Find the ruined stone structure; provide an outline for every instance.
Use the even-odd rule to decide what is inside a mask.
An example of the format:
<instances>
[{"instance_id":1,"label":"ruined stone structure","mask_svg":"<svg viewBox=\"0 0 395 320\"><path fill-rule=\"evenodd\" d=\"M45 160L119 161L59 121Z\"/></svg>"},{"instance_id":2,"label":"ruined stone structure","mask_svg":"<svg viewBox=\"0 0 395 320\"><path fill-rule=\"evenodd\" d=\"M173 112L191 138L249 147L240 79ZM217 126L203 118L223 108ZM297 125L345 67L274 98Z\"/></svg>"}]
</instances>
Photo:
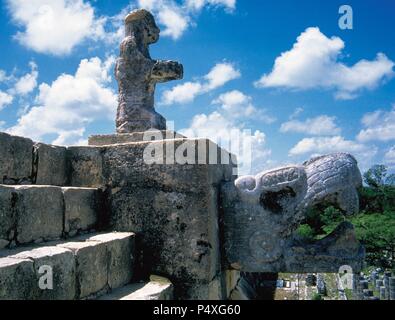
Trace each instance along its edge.
<instances>
[{"instance_id":1,"label":"ruined stone structure","mask_svg":"<svg viewBox=\"0 0 395 320\"><path fill-rule=\"evenodd\" d=\"M117 134L90 137L89 146L62 147L33 142L29 139L0 133L0 299L221 299L246 297L239 272L264 272L337 271L342 264L351 265L356 273L362 266L364 253L354 234L351 224L343 223L332 234L316 243L304 243L293 234L308 208L326 202L335 203L348 214L358 209L356 189L362 181L355 159L351 155L337 154L314 159L300 166L292 166L237 179L233 175L233 156L207 139L190 139L165 130L164 119L154 112L153 95L156 82L178 78L182 75L181 65L169 62L155 62L149 58L147 45L158 40L158 30L149 12L138 10L126 17L126 37L121 46L121 57L115 69L120 88L120 102L117 118ZM47 265L53 270L53 290L40 289L40 280ZM154 127L160 131L140 132Z\"/></svg>"}]
</instances>

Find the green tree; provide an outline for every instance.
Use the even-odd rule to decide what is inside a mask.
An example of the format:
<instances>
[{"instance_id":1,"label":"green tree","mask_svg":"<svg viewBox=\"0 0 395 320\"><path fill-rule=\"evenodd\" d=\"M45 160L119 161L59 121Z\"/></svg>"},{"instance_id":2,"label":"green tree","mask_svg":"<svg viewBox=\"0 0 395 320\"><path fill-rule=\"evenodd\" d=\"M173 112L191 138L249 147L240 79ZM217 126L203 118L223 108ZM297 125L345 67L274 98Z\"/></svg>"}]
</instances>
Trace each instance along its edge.
<instances>
[{"instance_id":1,"label":"green tree","mask_svg":"<svg viewBox=\"0 0 395 320\"><path fill-rule=\"evenodd\" d=\"M388 174L388 167L384 165L373 165L368 171L364 173L363 178L364 176L364 181L369 187L376 188L380 188L384 186L393 185L395 184L395 174Z\"/></svg>"}]
</instances>

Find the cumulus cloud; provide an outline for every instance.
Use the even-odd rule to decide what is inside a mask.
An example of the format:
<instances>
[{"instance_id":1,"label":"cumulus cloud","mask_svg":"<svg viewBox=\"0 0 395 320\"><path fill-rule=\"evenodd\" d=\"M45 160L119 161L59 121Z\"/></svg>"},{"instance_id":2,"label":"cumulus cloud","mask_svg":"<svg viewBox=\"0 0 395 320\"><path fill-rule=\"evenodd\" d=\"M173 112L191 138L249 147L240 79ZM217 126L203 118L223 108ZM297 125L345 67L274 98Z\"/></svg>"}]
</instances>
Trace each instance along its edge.
<instances>
[{"instance_id":1,"label":"cumulus cloud","mask_svg":"<svg viewBox=\"0 0 395 320\"><path fill-rule=\"evenodd\" d=\"M217 99L213 100L212 104L216 104L221 105L221 109L225 112L231 117L240 118L244 119L245 118L262 122L268 124L275 122L275 118L267 114L265 109L259 109L255 107L252 103L252 98L237 90L233 90L220 95Z\"/></svg>"},{"instance_id":2,"label":"cumulus cloud","mask_svg":"<svg viewBox=\"0 0 395 320\"><path fill-rule=\"evenodd\" d=\"M173 38L174 40L179 39L190 26L194 25L194 21L193 16L198 13L206 7L220 7L224 8L228 11L233 11L236 6L236 0L185 0L181 3L171 0L137 0L138 7L144 8L153 12L157 16L159 24L165 27L161 34Z\"/></svg>"},{"instance_id":3,"label":"cumulus cloud","mask_svg":"<svg viewBox=\"0 0 395 320\"><path fill-rule=\"evenodd\" d=\"M290 150L289 154L292 156L296 155L313 154L322 154L336 152L341 152L360 153L365 152L367 153L375 151L369 147L365 145L351 140L347 140L341 136L335 136L333 137L319 137L305 138L300 141Z\"/></svg>"},{"instance_id":4,"label":"cumulus cloud","mask_svg":"<svg viewBox=\"0 0 395 320\"><path fill-rule=\"evenodd\" d=\"M189 8L195 10L200 10L205 6L207 5L212 6L222 6L231 11L235 9L236 7L236 0L186 0L185 3L188 9Z\"/></svg>"},{"instance_id":5,"label":"cumulus cloud","mask_svg":"<svg viewBox=\"0 0 395 320\"><path fill-rule=\"evenodd\" d=\"M338 135L341 133L341 129L337 126L335 122L336 118L325 115L321 115L314 118L309 118L304 121L296 120L291 120L286 122L282 124L280 128L280 132L286 133L291 132L302 133L310 135Z\"/></svg>"},{"instance_id":6,"label":"cumulus cloud","mask_svg":"<svg viewBox=\"0 0 395 320\"><path fill-rule=\"evenodd\" d=\"M236 8L236 0L185 0L181 3L173 0L135 0L125 7L117 14L113 16L98 16L93 5L94 1L84 0L6 0L8 9L13 21L21 29L14 35L20 44L37 52L59 56L70 54L75 47L87 40L96 42L101 41L105 44L112 45L123 38L123 19L130 10L137 8L145 8L153 12L159 24L163 29L161 34L178 40L189 27L195 25L194 17L206 7L219 7L231 12Z\"/></svg>"},{"instance_id":7,"label":"cumulus cloud","mask_svg":"<svg viewBox=\"0 0 395 320\"><path fill-rule=\"evenodd\" d=\"M17 124L6 131L12 134L26 136L39 141L51 139L51 143L63 145L69 145L79 143L83 140L83 136L87 125L96 120L105 119L114 119L117 101L117 96L113 91L110 84L111 80L110 74L115 58L111 57L104 61L96 57L94 58L81 60L75 75L63 74L50 84L44 83L40 84L39 88L39 92L35 100L37 104L32 107L23 115L18 120Z\"/></svg>"},{"instance_id":8,"label":"cumulus cloud","mask_svg":"<svg viewBox=\"0 0 395 320\"><path fill-rule=\"evenodd\" d=\"M15 36L19 43L35 51L42 53L49 53L55 55L60 55L69 54L75 46L87 39L96 40L105 38L104 26L106 19L95 16L95 11L89 2L82 0L7 0L8 8L13 20L22 28Z\"/></svg>"},{"instance_id":9,"label":"cumulus cloud","mask_svg":"<svg viewBox=\"0 0 395 320\"><path fill-rule=\"evenodd\" d=\"M1 110L6 106L12 103L13 101L13 96L12 96L9 94L0 90L0 110Z\"/></svg>"},{"instance_id":10,"label":"cumulus cloud","mask_svg":"<svg viewBox=\"0 0 395 320\"><path fill-rule=\"evenodd\" d=\"M19 78L14 87L15 88L10 91L16 92L14 93L20 95L25 95L30 93L35 89L37 85L37 81L38 73L37 66L34 62L30 62L31 72L26 74L20 78Z\"/></svg>"},{"instance_id":11,"label":"cumulus cloud","mask_svg":"<svg viewBox=\"0 0 395 320\"><path fill-rule=\"evenodd\" d=\"M365 114L362 120L362 125L365 127L358 133L357 139L362 142L375 141L386 141L395 140L395 104L390 111L379 110L369 113Z\"/></svg>"},{"instance_id":12,"label":"cumulus cloud","mask_svg":"<svg viewBox=\"0 0 395 320\"><path fill-rule=\"evenodd\" d=\"M221 95L213 101L213 104L218 104L218 109L208 114L199 114L193 117L189 127L179 131L187 137L194 137L207 138L218 144L223 148L231 152L236 155L239 166L239 174L247 174L256 173L266 168L270 165L271 161L270 157L271 151L266 145L266 135L260 130L251 131L248 126L249 121L258 119L259 110L252 105L250 97L239 91L235 90ZM273 120L266 116L262 121L270 122ZM252 108L255 112L249 112Z\"/></svg>"},{"instance_id":13,"label":"cumulus cloud","mask_svg":"<svg viewBox=\"0 0 395 320\"><path fill-rule=\"evenodd\" d=\"M392 146L385 154L384 159L386 163L392 166L395 165L395 146Z\"/></svg>"},{"instance_id":14,"label":"cumulus cloud","mask_svg":"<svg viewBox=\"0 0 395 320\"><path fill-rule=\"evenodd\" d=\"M368 145L352 140L348 140L341 136L328 137L320 136L318 137L304 138L295 145L289 152L289 156L294 159L297 158L300 160L331 153L341 152L350 153L355 156L362 171L367 170L373 164L373 160L378 152L378 148L373 145Z\"/></svg>"},{"instance_id":15,"label":"cumulus cloud","mask_svg":"<svg viewBox=\"0 0 395 320\"><path fill-rule=\"evenodd\" d=\"M269 74L264 74L259 81L254 84L258 87L280 87L292 89L303 90L316 88L335 89L335 97L339 99L351 99L356 97L362 90L373 89L385 80L393 76L394 74L393 68L395 64L384 53L378 53L374 60L361 60L352 66L348 66L338 60L345 46L343 40L338 37L333 37L329 38L321 32L316 26L315 28L309 28L302 32L291 50L282 53L275 61L273 69Z\"/></svg>"},{"instance_id":16,"label":"cumulus cloud","mask_svg":"<svg viewBox=\"0 0 395 320\"><path fill-rule=\"evenodd\" d=\"M6 73L5 71L0 69L0 83L8 80L9 78Z\"/></svg>"},{"instance_id":17,"label":"cumulus cloud","mask_svg":"<svg viewBox=\"0 0 395 320\"><path fill-rule=\"evenodd\" d=\"M236 69L231 63L224 62L216 64L210 71L210 72L203 77L202 81L188 82L178 85L169 90L164 91L162 96L161 103L165 105L169 105L177 103L189 103L193 101L197 96L211 91L216 89L224 85L228 82L237 78L241 77L240 71Z\"/></svg>"}]
</instances>

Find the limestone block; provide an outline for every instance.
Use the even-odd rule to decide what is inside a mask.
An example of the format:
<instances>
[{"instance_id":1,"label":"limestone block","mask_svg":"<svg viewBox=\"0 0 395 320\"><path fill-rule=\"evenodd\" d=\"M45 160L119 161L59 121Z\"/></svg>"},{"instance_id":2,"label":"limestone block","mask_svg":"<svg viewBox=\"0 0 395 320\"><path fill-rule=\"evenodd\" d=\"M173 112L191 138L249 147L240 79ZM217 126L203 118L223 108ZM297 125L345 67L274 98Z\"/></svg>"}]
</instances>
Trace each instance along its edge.
<instances>
[{"instance_id":1,"label":"limestone block","mask_svg":"<svg viewBox=\"0 0 395 320\"><path fill-rule=\"evenodd\" d=\"M193 193L165 192L159 189L149 188L130 189L125 187L111 195L113 230L128 231L133 230L139 234L139 248L143 248L139 261L144 270L169 276L174 283L177 296L193 299L209 299L209 284L218 272L220 268L218 219L217 212L217 194L215 189L211 188L204 193Z\"/></svg>"},{"instance_id":2,"label":"limestone block","mask_svg":"<svg viewBox=\"0 0 395 320\"><path fill-rule=\"evenodd\" d=\"M178 139L187 137L173 131L167 130L157 130L155 131L136 132L130 133L120 134L100 135L96 135L90 136L88 144L91 146L101 146L117 144L121 144L135 142L154 140L173 139L177 138Z\"/></svg>"},{"instance_id":3,"label":"limestone block","mask_svg":"<svg viewBox=\"0 0 395 320\"><path fill-rule=\"evenodd\" d=\"M66 170L66 148L57 146L48 145L41 143L37 143L34 147L34 151L36 158L36 185L46 185L63 186L67 183Z\"/></svg>"},{"instance_id":4,"label":"limestone block","mask_svg":"<svg viewBox=\"0 0 395 320\"><path fill-rule=\"evenodd\" d=\"M20 137L12 136L8 134L0 132L0 183L7 184L30 184L32 181L32 169L33 147L33 142L32 140Z\"/></svg>"},{"instance_id":5,"label":"limestone block","mask_svg":"<svg viewBox=\"0 0 395 320\"><path fill-rule=\"evenodd\" d=\"M144 142L116 145L103 147L103 164L105 168L105 179L110 186L116 187L128 184L140 187L155 187L183 192L201 192L214 185L218 185L222 181L232 179L234 165L231 158L231 154L220 148L210 140L204 139L175 139L150 142Z\"/></svg>"},{"instance_id":6,"label":"limestone block","mask_svg":"<svg viewBox=\"0 0 395 320\"><path fill-rule=\"evenodd\" d=\"M13 238L14 236L15 227L16 223L15 202L16 195L13 188L11 187L0 186L0 249L6 247Z\"/></svg>"},{"instance_id":7,"label":"limestone block","mask_svg":"<svg viewBox=\"0 0 395 320\"><path fill-rule=\"evenodd\" d=\"M34 293L34 299L45 300L71 300L75 298L76 290L76 281L74 256L71 250L53 246L43 246L45 247L33 248L19 253L12 256L12 258L21 259L28 259L34 261L35 277L35 281L32 282L29 289ZM53 282L52 289L50 288L40 287L40 277L48 277L51 273ZM41 284L48 284L46 279L41 279Z\"/></svg>"},{"instance_id":8,"label":"limestone block","mask_svg":"<svg viewBox=\"0 0 395 320\"><path fill-rule=\"evenodd\" d=\"M62 236L63 228L63 197L61 188L49 186L20 186L15 188L17 195L16 205L17 215L17 241L20 243L27 243L41 239L45 240L56 239Z\"/></svg>"},{"instance_id":9,"label":"limestone block","mask_svg":"<svg viewBox=\"0 0 395 320\"><path fill-rule=\"evenodd\" d=\"M97 215L99 202L99 193L97 189L91 188L85 188L65 187L62 188L64 200L64 224L65 222L64 231L67 233L75 233L82 230L89 230L95 227L98 219Z\"/></svg>"},{"instance_id":10,"label":"limestone block","mask_svg":"<svg viewBox=\"0 0 395 320\"><path fill-rule=\"evenodd\" d=\"M31 286L35 281L33 261L26 259L17 259L6 257L0 258L0 300L23 300L32 298L32 293Z\"/></svg>"},{"instance_id":11,"label":"limestone block","mask_svg":"<svg viewBox=\"0 0 395 320\"><path fill-rule=\"evenodd\" d=\"M134 249L134 233L118 233L107 233L94 236L88 238L89 241L98 241L105 244L106 246L108 258L108 284L110 288L117 288L129 283L133 275Z\"/></svg>"},{"instance_id":12,"label":"limestone block","mask_svg":"<svg viewBox=\"0 0 395 320\"><path fill-rule=\"evenodd\" d=\"M69 147L67 151L69 163L70 163L70 185L76 187L94 187L99 188L104 184L103 179L103 168L102 151L100 148L90 147Z\"/></svg>"},{"instance_id":13,"label":"limestone block","mask_svg":"<svg viewBox=\"0 0 395 320\"><path fill-rule=\"evenodd\" d=\"M102 290L105 289L108 281L107 272L107 256L106 245L105 243L90 241L83 241L83 239L74 239L77 241L61 243L57 246L64 248L69 249L75 254L76 268L77 298L85 298Z\"/></svg>"},{"instance_id":14,"label":"limestone block","mask_svg":"<svg viewBox=\"0 0 395 320\"><path fill-rule=\"evenodd\" d=\"M162 277L155 276L151 276L149 282L145 283L135 283L118 289L111 293L100 298L99 300L173 300L173 286L171 282L167 279Z\"/></svg>"}]
</instances>

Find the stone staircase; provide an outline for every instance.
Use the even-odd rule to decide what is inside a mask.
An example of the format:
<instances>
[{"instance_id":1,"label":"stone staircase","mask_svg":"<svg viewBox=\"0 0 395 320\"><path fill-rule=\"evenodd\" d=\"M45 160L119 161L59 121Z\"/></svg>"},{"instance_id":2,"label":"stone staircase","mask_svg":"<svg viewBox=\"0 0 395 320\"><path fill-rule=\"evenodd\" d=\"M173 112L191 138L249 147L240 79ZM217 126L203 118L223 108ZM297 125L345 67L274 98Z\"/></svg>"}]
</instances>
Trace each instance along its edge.
<instances>
[{"instance_id":1,"label":"stone staircase","mask_svg":"<svg viewBox=\"0 0 395 320\"><path fill-rule=\"evenodd\" d=\"M162 280L159 286L155 277L148 282L130 283L133 278L135 247L135 234L130 232L97 232L101 217L100 214L101 190L96 188L65 187L34 185L0 185L0 299L51 299L59 300L82 299L124 299L128 300L143 299L170 299L172 295L172 285Z\"/></svg>"}]
</instances>

